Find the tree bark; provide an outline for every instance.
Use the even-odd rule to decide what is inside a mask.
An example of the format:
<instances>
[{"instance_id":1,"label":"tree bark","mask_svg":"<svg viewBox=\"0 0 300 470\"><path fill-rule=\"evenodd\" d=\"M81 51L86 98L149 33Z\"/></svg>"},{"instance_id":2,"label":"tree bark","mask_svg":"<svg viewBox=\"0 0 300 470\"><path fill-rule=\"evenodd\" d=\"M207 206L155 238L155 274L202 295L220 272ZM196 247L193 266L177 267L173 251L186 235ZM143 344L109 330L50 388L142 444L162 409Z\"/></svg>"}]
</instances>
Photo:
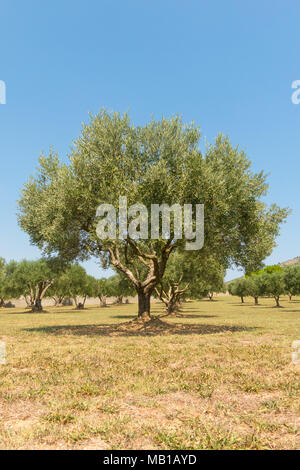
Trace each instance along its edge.
<instances>
[{"instance_id":1,"label":"tree bark","mask_svg":"<svg viewBox=\"0 0 300 470\"><path fill-rule=\"evenodd\" d=\"M274 296L276 303L276 307L280 307L279 298L279 296Z\"/></svg>"},{"instance_id":2,"label":"tree bark","mask_svg":"<svg viewBox=\"0 0 300 470\"><path fill-rule=\"evenodd\" d=\"M258 305L258 297L256 296L254 297L255 305Z\"/></svg>"},{"instance_id":3,"label":"tree bark","mask_svg":"<svg viewBox=\"0 0 300 470\"><path fill-rule=\"evenodd\" d=\"M244 303L244 298L245 297L241 296L241 303Z\"/></svg>"},{"instance_id":4,"label":"tree bark","mask_svg":"<svg viewBox=\"0 0 300 470\"><path fill-rule=\"evenodd\" d=\"M43 311L42 304L42 300L46 293L49 287L52 285L53 281L45 281L38 283L35 287L35 292L34 301L32 307L32 312L39 312ZM33 292L34 291L32 287L31 288L31 297Z\"/></svg>"},{"instance_id":5,"label":"tree bark","mask_svg":"<svg viewBox=\"0 0 300 470\"><path fill-rule=\"evenodd\" d=\"M287 295L289 296L289 301L293 300L292 299L292 294Z\"/></svg>"},{"instance_id":6,"label":"tree bark","mask_svg":"<svg viewBox=\"0 0 300 470\"><path fill-rule=\"evenodd\" d=\"M33 305L33 301L31 297L29 295L29 299L27 295L24 295L25 303L26 301L27 307L25 307L29 309L30 307L32 310Z\"/></svg>"},{"instance_id":7,"label":"tree bark","mask_svg":"<svg viewBox=\"0 0 300 470\"><path fill-rule=\"evenodd\" d=\"M43 311L42 306L41 298L39 297L38 296L35 300L34 305L32 307L32 312L41 312Z\"/></svg>"},{"instance_id":8,"label":"tree bark","mask_svg":"<svg viewBox=\"0 0 300 470\"><path fill-rule=\"evenodd\" d=\"M175 313L176 309L176 303L171 300L170 300L167 307L167 315L173 315L171 314Z\"/></svg>"},{"instance_id":9,"label":"tree bark","mask_svg":"<svg viewBox=\"0 0 300 470\"><path fill-rule=\"evenodd\" d=\"M54 296L52 297L55 303L54 306L57 307L62 306L64 298L64 297L59 296L57 297Z\"/></svg>"},{"instance_id":10,"label":"tree bark","mask_svg":"<svg viewBox=\"0 0 300 470\"><path fill-rule=\"evenodd\" d=\"M150 303L151 293L146 293L143 291L139 291L138 294L138 318L142 319L146 321L151 319L150 308Z\"/></svg>"},{"instance_id":11,"label":"tree bark","mask_svg":"<svg viewBox=\"0 0 300 470\"><path fill-rule=\"evenodd\" d=\"M77 298L75 295L74 299L76 307L74 308L77 310L83 310L85 306L86 296L83 297L83 301L81 303Z\"/></svg>"},{"instance_id":12,"label":"tree bark","mask_svg":"<svg viewBox=\"0 0 300 470\"><path fill-rule=\"evenodd\" d=\"M99 296L100 303L100 307L102 308L107 307L106 297L102 296Z\"/></svg>"},{"instance_id":13,"label":"tree bark","mask_svg":"<svg viewBox=\"0 0 300 470\"><path fill-rule=\"evenodd\" d=\"M6 299L2 298L0 300L0 308L5 306L5 300Z\"/></svg>"}]
</instances>

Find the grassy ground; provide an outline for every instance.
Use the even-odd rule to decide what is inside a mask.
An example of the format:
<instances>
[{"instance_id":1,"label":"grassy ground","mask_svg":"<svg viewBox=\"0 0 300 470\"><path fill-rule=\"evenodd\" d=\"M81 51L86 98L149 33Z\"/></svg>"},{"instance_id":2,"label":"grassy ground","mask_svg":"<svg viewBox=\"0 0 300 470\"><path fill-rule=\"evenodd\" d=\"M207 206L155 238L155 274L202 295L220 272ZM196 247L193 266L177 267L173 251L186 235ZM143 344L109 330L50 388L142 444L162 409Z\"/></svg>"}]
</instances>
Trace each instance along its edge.
<instances>
[{"instance_id":1,"label":"grassy ground","mask_svg":"<svg viewBox=\"0 0 300 470\"><path fill-rule=\"evenodd\" d=\"M271 449L300 448L300 390L299 379L300 365L291 364L291 342L300 338L300 300L282 300L283 309L272 308L273 300L264 299L255 307L249 298L243 306L236 297L220 297L212 302L206 301L185 303L183 317L167 321L175 328L151 328L147 330L124 326L114 326L131 320L136 313L136 305L111 306L105 309L91 308L78 312L69 307L61 308L47 308L48 313L31 314L19 309L0 310L0 338L7 343L7 365L0 365L0 449L43 449L47 448L110 449ZM153 304L153 313L162 313L161 304Z\"/></svg>"}]
</instances>

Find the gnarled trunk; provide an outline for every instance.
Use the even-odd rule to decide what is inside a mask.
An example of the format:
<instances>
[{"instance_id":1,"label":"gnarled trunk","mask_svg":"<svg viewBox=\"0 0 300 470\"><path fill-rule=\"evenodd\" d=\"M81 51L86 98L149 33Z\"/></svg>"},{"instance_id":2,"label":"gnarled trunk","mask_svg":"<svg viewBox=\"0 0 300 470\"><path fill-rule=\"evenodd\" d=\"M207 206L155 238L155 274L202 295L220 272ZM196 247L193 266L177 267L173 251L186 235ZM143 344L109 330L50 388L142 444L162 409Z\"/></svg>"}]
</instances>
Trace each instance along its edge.
<instances>
[{"instance_id":1,"label":"gnarled trunk","mask_svg":"<svg viewBox=\"0 0 300 470\"><path fill-rule=\"evenodd\" d=\"M100 303L100 307L102 308L107 307L107 304L106 297L102 296L99 296Z\"/></svg>"},{"instance_id":2,"label":"gnarled trunk","mask_svg":"<svg viewBox=\"0 0 300 470\"><path fill-rule=\"evenodd\" d=\"M280 307L279 298L281 297L277 296L274 296L274 298L276 302L276 307Z\"/></svg>"},{"instance_id":3,"label":"gnarled trunk","mask_svg":"<svg viewBox=\"0 0 300 470\"><path fill-rule=\"evenodd\" d=\"M151 316L150 311L150 303L151 293L147 292L147 293L139 289L138 294L138 318L145 320L145 321L150 320Z\"/></svg>"},{"instance_id":4,"label":"gnarled trunk","mask_svg":"<svg viewBox=\"0 0 300 470\"><path fill-rule=\"evenodd\" d=\"M55 303L55 305L54 303L55 307L63 306L63 302L64 298L63 296L53 296L53 299Z\"/></svg>"},{"instance_id":5,"label":"gnarled trunk","mask_svg":"<svg viewBox=\"0 0 300 470\"><path fill-rule=\"evenodd\" d=\"M256 296L254 296L255 305L258 305L258 297Z\"/></svg>"},{"instance_id":6,"label":"gnarled trunk","mask_svg":"<svg viewBox=\"0 0 300 470\"><path fill-rule=\"evenodd\" d=\"M30 286L31 294L30 296L32 300L34 297L34 300L32 306L32 312L39 312L43 311L42 304L42 300L46 293L48 289L52 284L53 280L49 281L43 281L39 283L35 286L35 294L33 293L34 291L32 286Z\"/></svg>"},{"instance_id":7,"label":"gnarled trunk","mask_svg":"<svg viewBox=\"0 0 300 470\"><path fill-rule=\"evenodd\" d=\"M41 312L43 311L41 298L39 297L38 296L35 300L34 305L32 307L32 312Z\"/></svg>"},{"instance_id":8,"label":"gnarled trunk","mask_svg":"<svg viewBox=\"0 0 300 470\"><path fill-rule=\"evenodd\" d=\"M84 296L83 299L83 300L81 303L79 300L75 295L74 300L76 306L75 309L78 310L83 310L85 306L86 298L88 296Z\"/></svg>"},{"instance_id":9,"label":"gnarled trunk","mask_svg":"<svg viewBox=\"0 0 300 470\"><path fill-rule=\"evenodd\" d=\"M24 295L24 298L27 306L25 307L29 309L29 308L32 309L34 305L33 298L32 300L31 296Z\"/></svg>"},{"instance_id":10,"label":"gnarled trunk","mask_svg":"<svg viewBox=\"0 0 300 470\"><path fill-rule=\"evenodd\" d=\"M167 315L171 315L176 313L180 311L180 305L177 299L173 299L169 301L167 307Z\"/></svg>"},{"instance_id":11,"label":"gnarled trunk","mask_svg":"<svg viewBox=\"0 0 300 470\"><path fill-rule=\"evenodd\" d=\"M152 291L160 282L163 276L166 266L167 261L175 245L171 239L167 240L161 251L160 256L153 250L150 252L143 252L137 243L129 237L125 246L124 256L126 264L133 264L128 262L128 250L132 250L134 253L147 268L147 274L143 281L141 275L137 267L135 267L136 275L124 264L121 261L119 247L115 246L108 247L109 252L112 265L127 277L138 294L138 319L149 320L151 319L150 310L150 302Z\"/></svg>"}]
</instances>

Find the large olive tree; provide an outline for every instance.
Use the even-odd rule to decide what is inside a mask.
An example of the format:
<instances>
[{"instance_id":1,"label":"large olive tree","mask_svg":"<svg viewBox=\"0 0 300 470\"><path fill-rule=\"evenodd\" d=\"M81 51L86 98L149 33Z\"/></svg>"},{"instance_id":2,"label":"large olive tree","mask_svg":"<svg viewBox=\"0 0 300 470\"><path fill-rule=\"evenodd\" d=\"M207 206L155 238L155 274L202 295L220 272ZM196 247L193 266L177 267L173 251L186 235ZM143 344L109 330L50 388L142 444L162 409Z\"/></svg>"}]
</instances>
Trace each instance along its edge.
<instances>
[{"instance_id":1,"label":"large olive tree","mask_svg":"<svg viewBox=\"0 0 300 470\"><path fill-rule=\"evenodd\" d=\"M97 223L96 210L100 204L108 203L117 208L120 196L126 196L128 205L139 203L145 205L150 212L151 204L193 204L205 204L205 245L210 255L216 256L224 266L234 262L244 264L253 241L264 244L266 235L265 226L269 237L266 252L270 251L274 245L274 238L278 233L280 223L286 216L286 212L273 205L269 210L260 199L268 190L263 173L255 174L250 171L250 162L242 151L232 147L228 139L221 136L207 150L204 156L199 149L200 135L198 127L191 125L184 125L179 118L163 119L157 122L153 120L143 127L134 127L127 114L123 115L101 111L85 125L68 158L67 163L61 161L51 151L48 157L40 156L38 173L24 186L19 204L19 224L29 235L32 243L38 246L47 255L58 254L66 261L81 260L96 256L104 264L110 264L128 278L138 294L138 316L144 319L150 319L150 301L151 295L163 276L171 252L185 247L186 237L179 239L174 236L174 232L160 234L158 239L109 238L101 241L96 234Z\"/></svg>"}]
</instances>

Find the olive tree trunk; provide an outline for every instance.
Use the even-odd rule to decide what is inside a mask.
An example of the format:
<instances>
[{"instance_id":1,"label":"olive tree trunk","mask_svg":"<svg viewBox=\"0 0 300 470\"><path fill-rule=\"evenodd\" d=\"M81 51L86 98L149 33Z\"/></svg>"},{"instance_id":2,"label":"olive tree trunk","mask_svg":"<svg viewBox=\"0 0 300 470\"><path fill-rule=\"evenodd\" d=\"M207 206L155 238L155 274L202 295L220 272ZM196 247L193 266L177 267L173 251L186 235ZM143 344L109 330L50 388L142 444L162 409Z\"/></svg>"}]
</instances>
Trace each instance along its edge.
<instances>
[{"instance_id":1,"label":"olive tree trunk","mask_svg":"<svg viewBox=\"0 0 300 470\"><path fill-rule=\"evenodd\" d=\"M139 292L138 290L138 317L147 320L151 318L150 311L150 303L151 293L140 290Z\"/></svg>"}]
</instances>

